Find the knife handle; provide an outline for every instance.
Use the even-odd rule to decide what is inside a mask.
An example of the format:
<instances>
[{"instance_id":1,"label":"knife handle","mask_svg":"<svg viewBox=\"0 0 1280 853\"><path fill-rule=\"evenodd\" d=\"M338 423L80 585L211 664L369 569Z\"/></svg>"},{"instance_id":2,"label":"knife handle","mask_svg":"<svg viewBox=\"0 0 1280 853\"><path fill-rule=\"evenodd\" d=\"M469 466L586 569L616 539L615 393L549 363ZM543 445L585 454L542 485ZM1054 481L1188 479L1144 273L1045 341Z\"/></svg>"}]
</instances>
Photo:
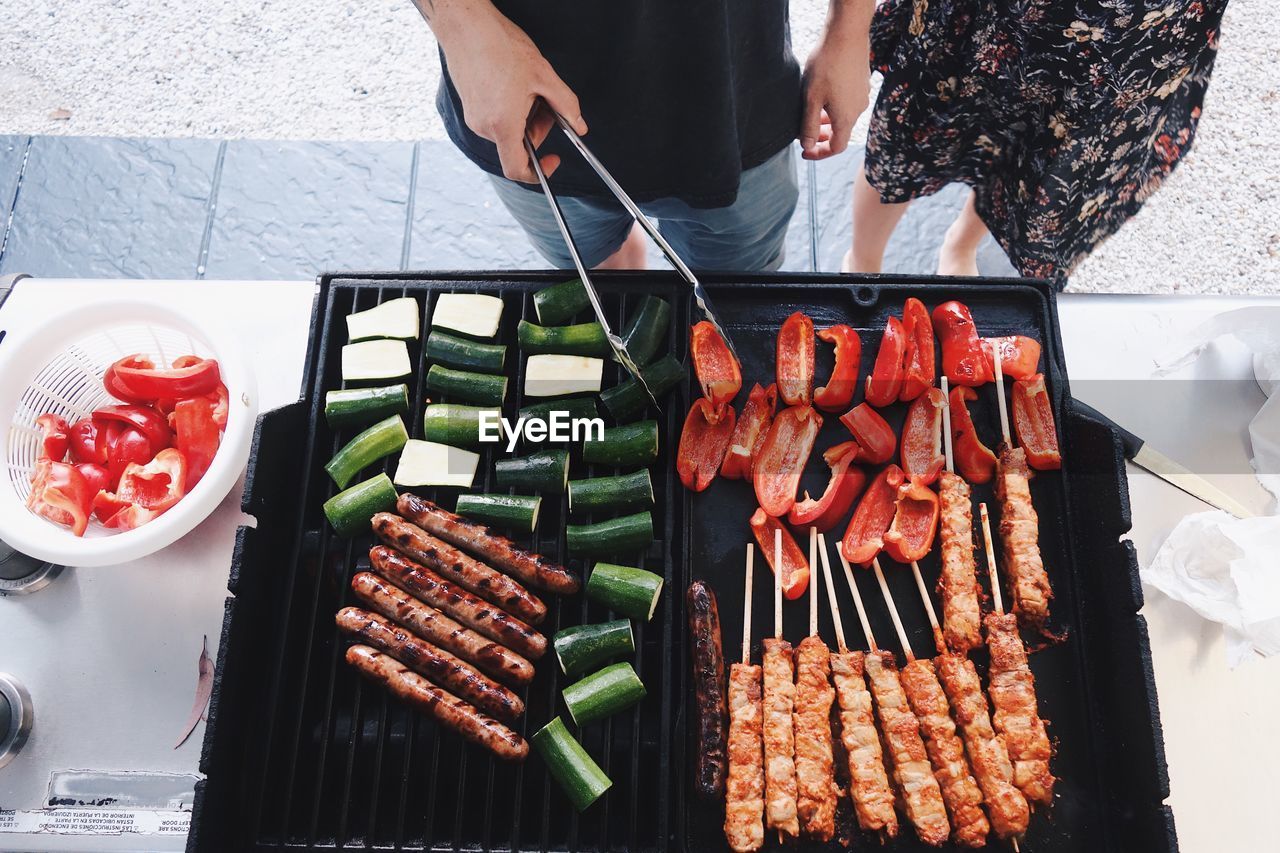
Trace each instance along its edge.
<instances>
[{"instance_id":1,"label":"knife handle","mask_svg":"<svg viewBox=\"0 0 1280 853\"><path fill-rule=\"evenodd\" d=\"M1120 438L1126 458L1131 460L1135 458L1144 445L1145 441L1093 407L1077 398L1071 397L1070 404L1074 410L1109 426L1116 431Z\"/></svg>"}]
</instances>

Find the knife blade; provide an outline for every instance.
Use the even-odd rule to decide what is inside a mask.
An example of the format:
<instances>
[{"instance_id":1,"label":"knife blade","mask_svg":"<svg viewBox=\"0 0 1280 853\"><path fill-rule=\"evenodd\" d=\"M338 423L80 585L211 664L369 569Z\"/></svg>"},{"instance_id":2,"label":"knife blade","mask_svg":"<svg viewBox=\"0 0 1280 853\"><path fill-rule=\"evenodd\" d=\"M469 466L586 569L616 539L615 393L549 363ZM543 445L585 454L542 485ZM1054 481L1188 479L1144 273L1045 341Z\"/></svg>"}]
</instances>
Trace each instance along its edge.
<instances>
[{"instance_id":1,"label":"knife blade","mask_svg":"<svg viewBox=\"0 0 1280 853\"><path fill-rule=\"evenodd\" d=\"M549 185L530 138L526 135L523 143L531 163L578 273L585 292L596 316L617 359L630 374L636 379L655 408L661 409L656 399L639 368L631 356L624 341L612 330L596 289L580 256L557 200Z\"/></svg>"},{"instance_id":2,"label":"knife blade","mask_svg":"<svg viewBox=\"0 0 1280 853\"><path fill-rule=\"evenodd\" d=\"M1207 480L1148 444L1145 440L1125 428L1093 407L1073 397L1071 401L1073 408L1113 428L1119 435L1125 456L1130 461L1184 492L1216 508L1242 519L1256 517L1255 513L1231 496Z\"/></svg>"}]
</instances>

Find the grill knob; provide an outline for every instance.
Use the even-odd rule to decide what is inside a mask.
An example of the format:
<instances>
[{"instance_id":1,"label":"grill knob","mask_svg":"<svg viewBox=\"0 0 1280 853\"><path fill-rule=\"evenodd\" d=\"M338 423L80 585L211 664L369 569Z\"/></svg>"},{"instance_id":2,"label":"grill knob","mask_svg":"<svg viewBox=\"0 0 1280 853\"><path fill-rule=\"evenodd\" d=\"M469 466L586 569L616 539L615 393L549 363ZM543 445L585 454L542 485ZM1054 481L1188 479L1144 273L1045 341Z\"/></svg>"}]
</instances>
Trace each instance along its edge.
<instances>
[{"instance_id":1,"label":"grill knob","mask_svg":"<svg viewBox=\"0 0 1280 853\"><path fill-rule=\"evenodd\" d=\"M10 675L0 671L0 768L12 761L25 745L33 723L33 709L30 697L24 686Z\"/></svg>"}]
</instances>

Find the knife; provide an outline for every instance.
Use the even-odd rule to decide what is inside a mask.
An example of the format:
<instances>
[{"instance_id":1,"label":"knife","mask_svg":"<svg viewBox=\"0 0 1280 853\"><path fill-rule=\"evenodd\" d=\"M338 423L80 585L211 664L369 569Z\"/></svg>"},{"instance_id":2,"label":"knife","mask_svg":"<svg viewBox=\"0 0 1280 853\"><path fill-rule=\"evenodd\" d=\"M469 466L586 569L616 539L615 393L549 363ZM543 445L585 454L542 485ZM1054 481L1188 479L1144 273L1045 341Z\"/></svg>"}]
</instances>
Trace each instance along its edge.
<instances>
[{"instance_id":1,"label":"knife","mask_svg":"<svg viewBox=\"0 0 1280 853\"><path fill-rule=\"evenodd\" d=\"M1168 483L1210 505L1242 519L1256 517L1254 512L1207 480L1149 445L1146 441L1117 423L1091 406L1073 397L1071 403L1074 409L1111 427L1118 433L1126 458Z\"/></svg>"},{"instance_id":2,"label":"knife","mask_svg":"<svg viewBox=\"0 0 1280 853\"><path fill-rule=\"evenodd\" d=\"M555 196L550 187L530 138L526 135L524 141L526 151L578 273L581 282L594 312L617 359L638 382L657 410L660 406L637 365L630 355L625 343L611 328L598 294L579 253Z\"/></svg>"}]
</instances>

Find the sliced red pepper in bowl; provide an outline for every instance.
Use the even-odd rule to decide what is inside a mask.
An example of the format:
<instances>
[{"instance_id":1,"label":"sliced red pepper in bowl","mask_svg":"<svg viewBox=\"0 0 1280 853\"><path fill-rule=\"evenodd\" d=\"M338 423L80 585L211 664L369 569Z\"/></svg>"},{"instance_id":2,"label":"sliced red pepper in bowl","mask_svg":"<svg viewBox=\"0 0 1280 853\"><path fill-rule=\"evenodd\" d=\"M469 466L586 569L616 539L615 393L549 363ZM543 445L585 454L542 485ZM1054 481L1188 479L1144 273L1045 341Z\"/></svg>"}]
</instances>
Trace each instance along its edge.
<instances>
[{"instance_id":1,"label":"sliced red pepper in bowl","mask_svg":"<svg viewBox=\"0 0 1280 853\"><path fill-rule=\"evenodd\" d=\"M106 451L105 444L99 444L98 437L98 426L91 417L86 417L77 421L70 427L68 435L70 456L73 461L79 463L90 463L105 465L106 461Z\"/></svg>"},{"instance_id":2,"label":"sliced red pepper in bowl","mask_svg":"<svg viewBox=\"0 0 1280 853\"><path fill-rule=\"evenodd\" d=\"M918 299L912 297L905 300L903 312L903 324L906 341L906 349L904 359L904 377L899 399L903 401L914 400L935 384L936 375L935 370L934 337L930 316L924 304Z\"/></svg>"},{"instance_id":3,"label":"sliced red pepper in bowl","mask_svg":"<svg viewBox=\"0 0 1280 853\"><path fill-rule=\"evenodd\" d=\"M214 392L221 381L217 360L187 356L178 361L183 366L159 369L148 359L139 355L130 355L110 365L104 377L104 385L110 394L126 402L149 403L162 399L185 399Z\"/></svg>"},{"instance_id":4,"label":"sliced red pepper in bowl","mask_svg":"<svg viewBox=\"0 0 1280 853\"><path fill-rule=\"evenodd\" d=\"M1003 375L1012 379L1029 379L1036 375L1041 353L1041 344L1034 339L1019 335L983 339L981 341L985 362L991 376L995 375L993 348L998 347L1001 355L1001 367Z\"/></svg>"},{"instance_id":5,"label":"sliced red pepper in bowl","mask_svg":"<svg viewBox=\"0 0 1280 853\"><path fill-rule=\"evenodd\" d=\"M859 461L872 465L883 464L892 458L898 442L897 437L893 429L876 410L865 402L859 404L841 416L840 420L854 437L861 449Z\"/></svg>"},{"instance_id":6,"label":"sliced red pepper in bowl","mask_svg":"<svg viewBox=\"0 0 1280 853\"><path fill-rule=\"evenodd\" d=\"M787 406L809 406L812 400L815 359L814 326L812 319L801 311L797 311L788 317L781 327L776 340L776 368L777 385L780 397Z\"/></svg>"},{"instance_id":7,"label":"sliced red pepper in bowl","mask_svg":"<svg viewBox=\"0 0 1280 853\"><path fill-rule=\"evenodd\" d=\"M94 495L90 493L90 487L82 474L71 464L46 459L38 462L33 475L32 488L26 506L34 513L56 523L69 527L75 536L84 536Z\"/></svg>"},{"instance_id":8,"label":"sliced red pepper in bowl","mask_svg":"<svg viewBox=\"0 0 1280 853\"><path fill-rule=\"evenodd\" d=\"M36 418L36 426L42 431L42 446L40 460L46 459L57 462L64 461L70 445L70 427L64 418L56 414L46 413Z\"/></svg>"},{"instance_id":9,"label":"sliced red pepper in bowl","mask_svg":"<svg viewBox=\"0 0 1280 853\"><path fill-rule=\"evenodd\" d=\"M729 479L752 479L755 453L767 434L776 409L777 397L776 385L772 384L765 388L756 382L751 389L741 414L738 418L721 466L721 475Z\"/></svg>"},{"instance_id":10,"label":"sliced red pepper in bowl","mask_svg":"<svg viewBox=\"0 0 1280 853\"><path fill-rule=\"evenodd\" d=\"M154 457L155 451L146 435L131 426L114 421L101 421L99 428L99 436L106 436L106 449L107 465L112 489L116 487L125 469L132 464L144 464Z\"/></svg>"},{"instance_id":11,"label":"sliced red pepper in bowl","mask_svg":"<svg viewBox=\"0 0 1280 853\"><path fill-rule=\"evenodd\" d=\"M73 466L82 474L88 486L90 494L96 496L99 492L110 488L110 478L109 473L105 466L95 463L78 463Z\"/></svg>"},{"instance_id":12,"label":"sliced red pepper in bowl","mask_svg":"<svg viewBox=\"0 0 1280 853\"><path fill-rule=\"evenodd\" d=\"M810 406L792 406L780 412L775 418L754 462L753 483L758 503L770 516L784 516L794 503L800 480L822 423L822 416Z\"/></svg>"},{"instance_id":13,"label":"sliced red pepper in bowl","mask_svg":"<svg viewBox=\"0 0 1280 853\"><path fill-rule=\"evenodd\" d=\"M855 329L843 324L838 324L818 331L817 338L834 345L834 364L831 377L827 384L816 389L813 396L813 403L817 408L829 412L838 412L849 405L855 392L861 358L861 341Z\"/></svg>"},{"instance_id":14,"label":"sliced red pepper in bowl","mask_svg":"<svg viewBox=\"0 0 1280 853\"><path fill-rule=\"evenodd\" d=\"M891 526L884 536L884 550L891 558L900 563L907 564L923 558L931 549L939 518L939 499L934 491L920 483L906 482L899 487L894 516Z\"/></svg>"},{"instance_id":15,"label":"sliced red pepper in bowl","mask_svg":"<svg viewBox=\"0 0 1280 853\"><path fill-rule=\"evenodd\" d=\"M829 448L822 456L832 471L825 490L818 499L811 498L806 492L803 500L796 502L788 513L787 520L790 525L801 530L814 527L823 533L835 527L849 511L866 484L866 477L862 470L851 464L858 458L860 447L856 441L848 441Z\"/></svg>"},{"instance_id":16,"label":"sliced red pepper in bowl","mask_svg":"<svg viewBox=\"0 0 1280 853\"><path fill-rule=\"evenodd\" d=\"M690 337L690 349L695 371L705 397L711 401L713 408L718 408L734 399L740 390L742 382L740 365L722 336L713 323L705 319L692 327Z\"/></svg>"},{"instance_id":17,"label":"sliced red pepper in bowl","mask_svg":"<svg viewBox=\"0 0 1280 853\"><path fill-rule=\"evenodd\" d=\"M1055 470L1061 468L1061 457L1051 404L1042 374L1036 374L1028 379L1018 379L1013 385L1011 397L1012 419L1018 442L1025 451L1029 465L1038 470Z\"/></svg>"},{"instance_id":18,"label":"sliced red pepper in bowl","mask_svg":"<svg viewBox=\"0 0 1280 853\"><path fill-rule=\"evenodd\" d=\"M938 305L932 314L934 330L941 344L943 372L953 385L976 386L992 381L993 373L989 366L973 319L967 307L960 302L952 300Z\"/></svg>"},{"instance_id":19,"label":"sliced red pepper in bowl","mask_svg":"<svg viewBox=\"0 0 1280 853\"><path fill-rule=\"evenodd\" d=\"M977 434L967 404L978 396L974 388L958 386L951 389L949 398L954 465L961 476L971 484L984 484L991 481L995 473L997 462L996 456L981 440Z\"/></svg>"},{"instance_id":20,"label":"sliced red pepper in bowl","mask_svg":"<svg viewBox=\"0 0 1280 853\"><path fill-rule=\"evenodd\" d=\"M150 443L153 455L162 449L171 445L173 440L173 432L165 416L149 406L135 405L113 405L98 409L93 412L93 418L104 421L117 421L131 426L145 435Z\"/></svg>"},{"instance_id":21,"label":"sliced red pepper in bowl","mask_svg":"<svg viewBox=\"0 0 1280 853\"><path fill-rule=\"evenodd\" d=\"M874 479L863 494L851 519L840 545L841 554L851 563L867 565L884 547L884 537L894 518L899 487L904 481L903 471L891 463Z\"/></svg>"},{"instance_id":22,"label":"sliced red pepper in bowl","mask_svg":"<svg viewBox=\"0 0 1280 853\"><path fill-rule=\"evenodd\" d=\"M182 453L172 447L160 451L147 465L130 464L121 475L118 488L114 492L100 491L93 502L94 512L107 528L126 530L133 529L155 518L176 504L185 495L186 461Z\"/></svg>"},{"instance_id":23,"label":"sliced red pepper in bowl","mask_svg":"<svg viewBox=\"0 0 1280 853\"><path fill-rule=\"evenodd\" d=\"M719 470L734 431L735 414L731 405L723 404L718 411L706 397L695 399L685 420L678 447L676 469L684 488L699 492L705 490L714 479Z\"/></svg>"},{"instance_id":24,"label":"sliced red pepper in bowl","mask_svg":"<svg viewBox=\"0 0 1280 853\"><path fill-rule=\"evenodd\" d=\"M762 508L758 508L750 519L749 524L758 546L774 574L780 576L783 596L790 601L799 598L806 592L809 580L810 570L806 557L789 530L785 528L777 518L770 515ZM775 564L775 535L780 529L782 536L782 567L779 575L780 567Z\"/></svg>"},{"instance_id":25,"label":"sliced red pepper in bowl","mask_svg":"<svg viewBox=\"0 0 1280 853\"><path fill-rule=\"evenodd\" d=\"M930 388L911 403L904 423L901 447L901 465L908 480L925 485L933 484L945 465L945 457L942 451L943 408L947 405L947 400L939 388Z\"/></svg>"},{"instance_id":26,"label":"sliced red pepper in bowl","mask_svg":"<svg viewBox=\"0 0 1280 853\"><path fill-rule=\"evenodd\" d=\"M214 405L206 396L178 402L171 417L175 434L174 446L183 453L187 462L187 478L185 486L188 492L197 484L210 467L219 447L221 438L220 429L214 418Z\"/></svg>"},{"instance_id":27,"label":"sliced red pepper in bowl","mask_svg":"<svg viewBox=\"0 0 1280 853\"><path fill-rule=\"evenodd\" d=\"M896 401L901 393L904 375L904 362L906 351L906 335L902 322L895 317L890 316L887 321L886 328L881 340L872 373L866 378L865 401L873 406L882 407L887 406Z\"/></svg>"}]
</instances>

